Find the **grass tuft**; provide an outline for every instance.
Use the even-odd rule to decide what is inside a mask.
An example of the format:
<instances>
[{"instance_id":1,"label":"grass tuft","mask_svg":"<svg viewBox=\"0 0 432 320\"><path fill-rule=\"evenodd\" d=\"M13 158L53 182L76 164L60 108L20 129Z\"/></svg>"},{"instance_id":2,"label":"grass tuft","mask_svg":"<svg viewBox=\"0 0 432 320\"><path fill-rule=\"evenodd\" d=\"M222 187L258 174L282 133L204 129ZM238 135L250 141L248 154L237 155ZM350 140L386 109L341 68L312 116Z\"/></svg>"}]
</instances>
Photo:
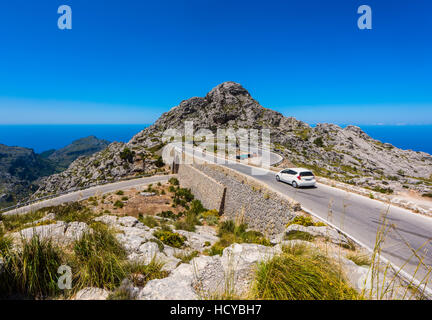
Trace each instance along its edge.
<instances>
[{"instance_id":1,"label":"grass tuft","mask_svg":"<svg viewBox=\"0 0 432 320\"><path fill-rule=\"evenodd\" d=\"M348 286L342 277L336 266L331 263L328 259L317 251L303 245L299 248L292 247L288 249L285 248L283 254L275 257L270 260L259 263L253 288L253 299L276 300L330 300L357 299L358 296L355 290Z\"/></svg>"}]
</instances>

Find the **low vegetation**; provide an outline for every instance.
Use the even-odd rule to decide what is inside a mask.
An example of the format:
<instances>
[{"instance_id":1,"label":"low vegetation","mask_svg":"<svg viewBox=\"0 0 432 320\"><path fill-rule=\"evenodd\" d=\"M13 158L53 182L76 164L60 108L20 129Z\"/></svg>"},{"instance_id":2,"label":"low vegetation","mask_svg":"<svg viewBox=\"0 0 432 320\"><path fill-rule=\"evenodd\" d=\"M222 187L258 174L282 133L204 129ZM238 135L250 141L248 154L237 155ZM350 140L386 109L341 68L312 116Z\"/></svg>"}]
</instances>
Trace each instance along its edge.
<instances>
[{"instance_id":1,"label":"low vegetation","mask_svg":"<svg viewBox=\"0 0 432 320\"><path fill-rule=\"evenodd\" d=\"M59 291L57 283L58 276L57 271L64 259L64 255L61 250L49 241L43 241L36 236L29 240L22 240L22 248L18 249L13 249L10 243L2 241L1 255L4 262L0 276L0 298L33 299L43 299L48 297L57 295Z\"/></svg>"},{"instance_id":2,"label":"low vegetation","mask_svg":"<svg viewBox=\"0 0 432 320\"><path fill-rule=\"evenodd\" d=\"M296 245L283 248L283 254L275 257L268 261L263 262L258 265L256 276L253 289L253 299L276 300L332 300L355 299L359 298L356 291L349 286L343 278L337 266L333 265L331 261L319 252L304 245Z\"/></svg>"},{"instance_id":3,"label":"low vegetation","mask_svg":"<svg viewBox=\"0 0 432 320\"><path fill-rule=\"evenodd\" d=\"M306 216L298 215L293 219L285 226L287 226L295 224L307 227L312 226L325 226L325 224L321 222L314 222L310 216Z\"/></svg>"},{"instance_id":4,"label":"low vegetation","mask_svg":"<svg viewBox=\"0 0 432 320\"><path fill-rule=\"evenodd\" d=\"M218 235L221 239L210 248L205 251L208 255L215 255L217 254L222 255L223 249L224 249L234 243L254 243L269 246L271 245L269 240L263 236L263 234L257 231L247 230L247 225L243 223L241 224L236 224L233 220L229 220L220 223L218 227Z\"/></svg>"},{"instance_id":5,"label":"low vegetation","mask_svg":"<svg viewBox=\"0 0 432 320\"><path fill-rule=\"evenodd\" d=\"M184 244L184 243L187 239L183 236L179 234L174 232L167 227L166 227L159 230L156 230L153 234L156 238L160 240L163 244L176 248L181 248Z\"/></svg>"}]
</instances>

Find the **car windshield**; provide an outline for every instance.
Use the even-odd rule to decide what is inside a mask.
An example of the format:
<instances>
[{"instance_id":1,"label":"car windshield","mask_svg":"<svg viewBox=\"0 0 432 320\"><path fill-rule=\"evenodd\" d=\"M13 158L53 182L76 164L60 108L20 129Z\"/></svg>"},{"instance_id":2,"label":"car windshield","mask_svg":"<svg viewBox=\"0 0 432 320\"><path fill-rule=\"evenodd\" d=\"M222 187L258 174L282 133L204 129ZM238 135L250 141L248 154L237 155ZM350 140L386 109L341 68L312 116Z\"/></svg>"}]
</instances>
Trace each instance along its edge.
<instances>
[{"instance_id":1,"label":"car windshield","mask_svg":"<svg viewBox=\"0 0 432 320\"><path fill-rule=\"evenodd\" d=\"M302 172L301 171L300 176L305 177L312 177L314 176L312 172L308 171L310 172Z\"/></svg>"}]
</instances>

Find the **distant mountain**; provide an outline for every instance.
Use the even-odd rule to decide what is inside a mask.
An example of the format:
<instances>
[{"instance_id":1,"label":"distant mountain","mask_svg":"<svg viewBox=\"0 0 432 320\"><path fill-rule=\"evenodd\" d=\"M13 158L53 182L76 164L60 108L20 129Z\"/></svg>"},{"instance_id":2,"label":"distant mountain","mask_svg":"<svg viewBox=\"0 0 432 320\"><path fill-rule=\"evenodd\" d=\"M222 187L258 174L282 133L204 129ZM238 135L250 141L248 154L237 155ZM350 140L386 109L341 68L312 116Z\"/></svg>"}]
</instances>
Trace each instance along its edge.
<instances>
[{"instance_id":1,"label":"distant mountain","mask_svg":"<svg viewBox=\"0 0 432 320\"><path fill-rule=\"evenodd\" d=\"M83 138L74 141L70 144L62 149L56 150L48 150L40 155L56 163L58 170L62 171L68 168L70 164L80 156L87 156L93 154L106 148L110 143L109 141L96 138L95 136L91 136Z\"/></svg>"},{"instance_id":2,"label":"distant mountain","mask_svg":"<svg viewBox=\"0 0 432 320\"><path fill-rule=\"evenodd\" d=\"M37 190L40 178L48 176L64 171L73 161L82 156L87 156L106 148L110 143L105 140L100 140L93 136L89 136L75 141L63 148L58 150L49 150L38 155L31 149L20 147L12 147L0 144L0 207L4 207L27 198Z\"/></svg>"},{"instance_id":3,"label":"distant mountain","mask_svg":"<svg viewBox=\"0 0 432 320\"><path fill-rule=\"evenodd\" d=\"M333 124L319 124L314 127L292 117L285 117L280 113L261 106L240 83L226 82L215 87L204 97L194 97L184 101L161 116L155 123L134 136L127 144L113 145L89 158L75 160L66 172L46 178L41 184L36 196L70 190L78 186L89 186L105 177L116 178L142 172L149 172L154 168L154 164L148 160L150 155L154 159L153 153L163 146L161 142L163 133L167 129L183 129L185 121L193 121L194 129L208 129L214 132L219 128L270 129L273 149L294 165L310 168L318 175L388 193L408 188L424 193L432 192L432 155L425 153L399 149L390 144L381 142L370 137L358 127L354 126L341 127ZM125 153L127 149L129 153L129 163L120 155Z\"/></svg>"},{"instance_id":4,"label":"distant mountain","mask_svg":"<svg viewBox=\"0 0 432 320\"><path fill-rule=\"evenodd\" d=\"M12 203L15 201L27 196L36 190L37 186L34 182L42 176L50 175L56 172L56 166L53 162L38 155L31 149L19 147L11 147L1 144L0 145L0 205L6 203Z\"/></svg>"}]
</instances>

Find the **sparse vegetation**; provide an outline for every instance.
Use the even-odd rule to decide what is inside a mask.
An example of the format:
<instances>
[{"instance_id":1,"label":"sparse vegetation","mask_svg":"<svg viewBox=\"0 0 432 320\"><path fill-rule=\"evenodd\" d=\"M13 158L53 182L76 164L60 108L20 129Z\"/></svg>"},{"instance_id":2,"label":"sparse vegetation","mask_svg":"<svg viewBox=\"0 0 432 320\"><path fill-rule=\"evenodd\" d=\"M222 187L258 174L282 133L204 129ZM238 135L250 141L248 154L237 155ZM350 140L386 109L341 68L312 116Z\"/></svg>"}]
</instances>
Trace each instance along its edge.
<instances>
[{"instance_id":1,"label":"sparse vegetation","mask_svg":"<svg viewBox=\"0 0 432 320\"><path fill-rule=\"evenodd\" d=\"M301 225L306 227L313 226L324 226L326 225L322 222L314 222L310 216L308 216L298 215L286 225L287 227L294 224Z\"/></svg>"},{"instance_id":2,"label":"sparse vegetation","mask_svg":"<svg viewBox=\"0 0 432 320\"><path fill-rule=\"evenodd\" d=\"M74 257L73 262L74 268L74 289L78 290L85 287L97 287L112 290L120 285L121 281L125 278L128 273L128 269L125 263L126 253L124 249L115 237L114 232L105 225L100 223L96 223L92 225L93 230L85 235L78 241L74 244Z\"/></svg>"},{"instance_id":3,"label":"sparse vegetation","mask_svg":"<svg viewBox=\"0 0 432 320\"><path fill-rule=\"evenodd\" d=\"M187 239L183 236L168 229L161 229L163 230L158 230L153 233L153 235L165 244L169 246L171 246L175 248L181 248L186 240Z\"/></svg>"},{"instance_id":4,"label":"sparse vegetation","mask_svg":"<svg viewBox=\"0 0 432 320\"><path fill-rule=\"evenodd\" d=\"M360 266L370 266L371 264L371 260L368 254L362 254L354 252L349 252L346 257L348 259L352 261L356 264Z\"/></svg>"},{"instance_id":5,"label":"sparse vegetation","mask_svg":"<svg viewBox=\"0 0 432 320\"><path fill-rule=\"evenodd\" d=\"M154 228L158 226L159 226L159 222L153 217L148 215L144 216L141 213L138 218L138 220L148 227L150 228Z\"/></svg>"},{"instance_id":6,"label":"sparse vegetation","mask_svg":"<svg viewBox=\"0 0 432 320\"><path fill-rule=\"evenodd\" d=\"M359 298L356 291L348 286L341 275L338 267L334 265L321 253L305 246L298 247L284 248L282 255L275 257L268 261L263 262L259 264L257 271L253 289L253 299L276 300L332 300L355 299Z\"/></svg>"},{"instance_id":7,"label":"sparse vegetation","mask_svg":"<svg viewBox=\"0 0 432 320\"><path fill-rule=\"evenodd\" d=\"M28 240L22 240L22 248L17 248L13 249L7 241L3 242L1 251L4 262L0 276L0 297L4 298L31 299L43 299L59 294L57 283L58 276L57 271L63 260L63 256L61 251L49 241L41 240L36 236Z\"/></svg>"},{"instance_id":8,"label":"sparse vegetation","mask_svg":"<svg viewBox=\"0 0 432 320\"><path fill-rule=\"evenodd\" d=\"M236 224L231 220L226 220L228 221L221 222L218 227L218 235L221 239L213 245L210 249L206 251L209 255L215 255L217 254L221 255L224 249L234 243L254 243L263 245L270 246L270 241L266 238L260 232L251 230L247 231L247 225L243 223L244 224Z\"/></svg>"}]
</instances>

